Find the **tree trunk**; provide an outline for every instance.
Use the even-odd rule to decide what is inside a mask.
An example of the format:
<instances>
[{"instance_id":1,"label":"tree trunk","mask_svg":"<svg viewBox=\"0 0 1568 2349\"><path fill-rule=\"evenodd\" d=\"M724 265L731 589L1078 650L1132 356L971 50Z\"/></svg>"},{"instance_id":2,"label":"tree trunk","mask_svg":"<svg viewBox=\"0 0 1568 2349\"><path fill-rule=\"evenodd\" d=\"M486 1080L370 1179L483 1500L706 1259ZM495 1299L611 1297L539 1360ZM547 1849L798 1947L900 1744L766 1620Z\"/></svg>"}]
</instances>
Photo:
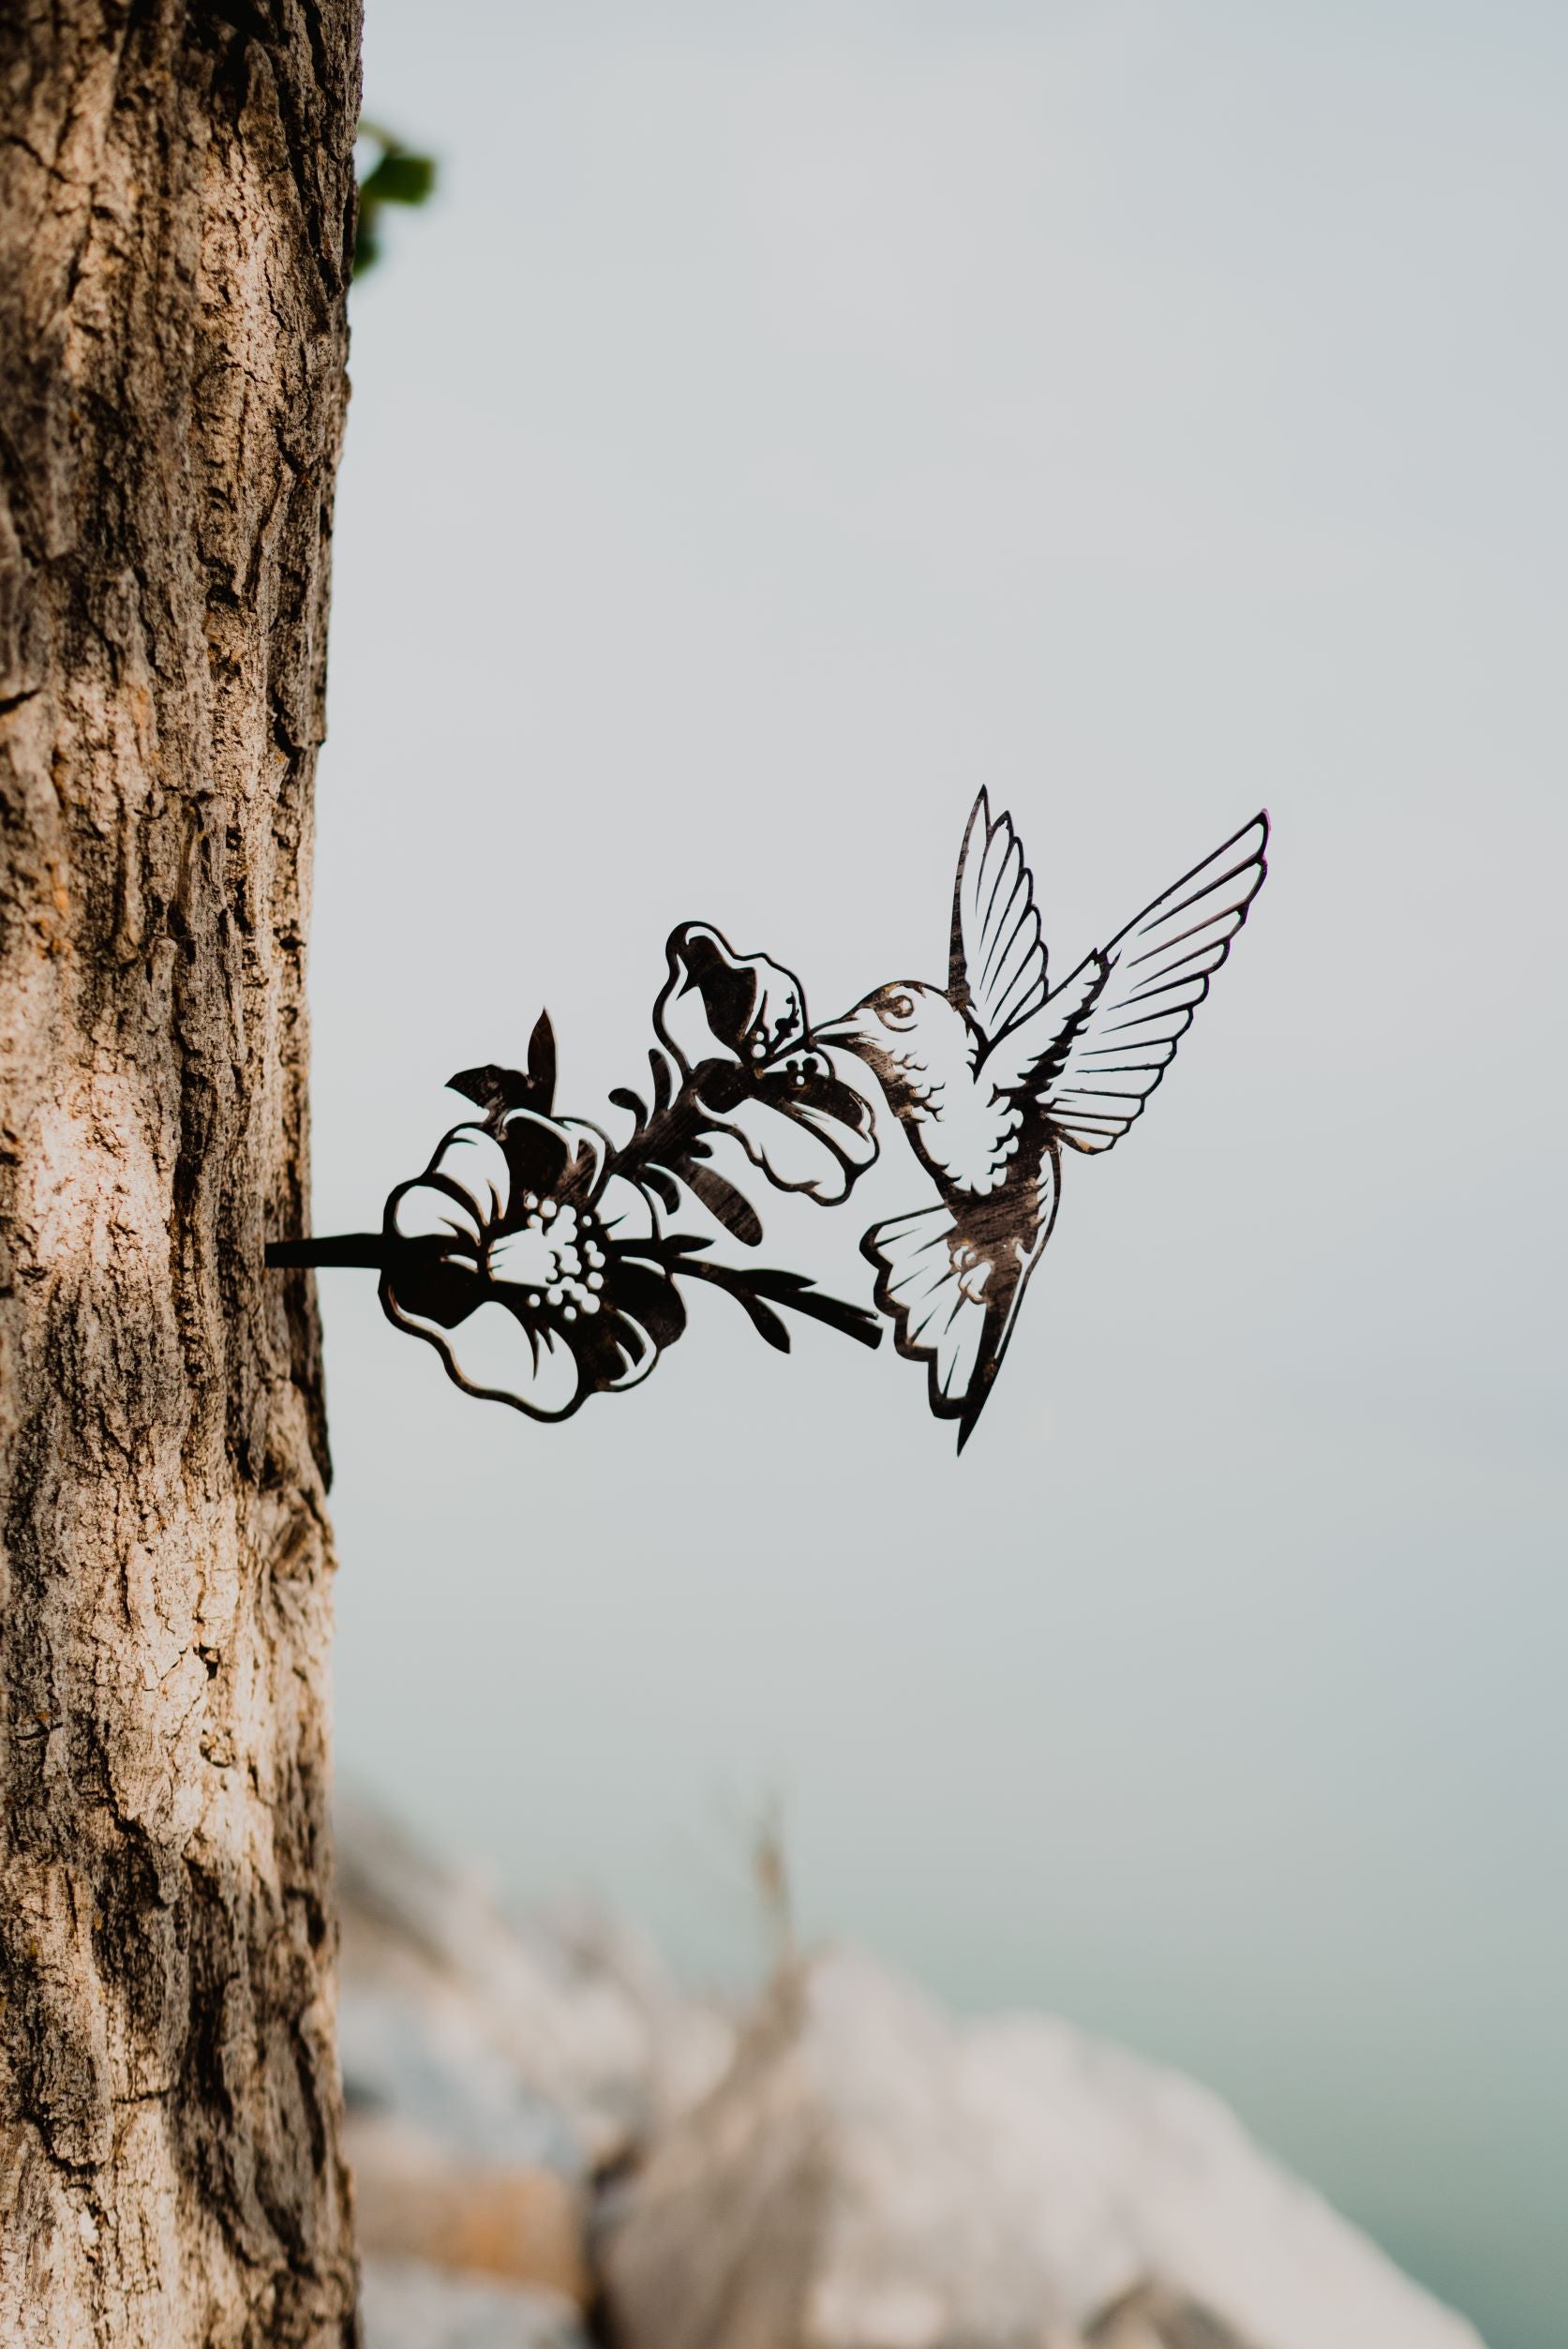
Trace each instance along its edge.
<instances>
[{"instance_id":1,"label":"tree trunk","mask_svg":"<svg viewBox=\"0 0 1568 2349\"><path fill-rule=\"evenodd\" d=\"M358 90L358 0L8 0L0 13L0 1505L4 1659L0 1715L0 2341L44 2349L351 2342L354 2280L334 2049L334 1934L325 1805L331 1555L318 1336L308 1276L263 1271L264 1241L305 1228L306 1047L304 969L315 750L321 737L330 507L345 397L345 289Z\"/></svg>"}]
</instances>

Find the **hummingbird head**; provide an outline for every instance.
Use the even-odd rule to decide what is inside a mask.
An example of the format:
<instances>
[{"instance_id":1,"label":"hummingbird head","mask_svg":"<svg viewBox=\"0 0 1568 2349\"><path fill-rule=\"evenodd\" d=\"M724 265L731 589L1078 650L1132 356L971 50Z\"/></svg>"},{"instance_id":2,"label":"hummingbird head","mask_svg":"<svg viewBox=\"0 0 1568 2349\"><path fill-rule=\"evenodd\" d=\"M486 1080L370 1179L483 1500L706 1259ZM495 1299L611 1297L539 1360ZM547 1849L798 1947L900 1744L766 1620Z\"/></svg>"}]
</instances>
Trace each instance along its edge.
<instances>
[{"instance_id":1,"label":"hummingbird head","mask_svg":"<svg viewBox=\"0 0 1568 2349\"><path fill-rule=\"evenodd\" d=\"M939 1089L973 1073L976 1041L967 1021L941 989L914 980L890 982L875 990L839 1020L814 1026L815 1040L851 1051L867 1063L881 1083L895 1111L922 1108Z\"/></svg>"}]
</instances>

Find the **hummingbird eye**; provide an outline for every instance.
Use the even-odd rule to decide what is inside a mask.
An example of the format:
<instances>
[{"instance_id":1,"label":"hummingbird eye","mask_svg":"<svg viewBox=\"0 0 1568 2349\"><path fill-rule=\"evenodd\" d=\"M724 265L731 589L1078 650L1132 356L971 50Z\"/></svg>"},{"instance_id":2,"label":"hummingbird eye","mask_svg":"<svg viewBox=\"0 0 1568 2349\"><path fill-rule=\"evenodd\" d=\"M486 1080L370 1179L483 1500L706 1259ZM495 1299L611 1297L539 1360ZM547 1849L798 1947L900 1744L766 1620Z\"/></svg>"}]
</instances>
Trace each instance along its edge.
<instances>
[{"instance_id":1,"label":"hummingbird eye","mask_svg":"<svg viewBox=\"0 0 1568 2349\"><path fill-rule=\"evenodd\" d=\"M912 1023L915 1013L915 1005L912 995L903 992L894 992L881 1000L877 1006L878 1015L884 1025L893 1028L905 1027Z\"/></svg>"}]
</instances>

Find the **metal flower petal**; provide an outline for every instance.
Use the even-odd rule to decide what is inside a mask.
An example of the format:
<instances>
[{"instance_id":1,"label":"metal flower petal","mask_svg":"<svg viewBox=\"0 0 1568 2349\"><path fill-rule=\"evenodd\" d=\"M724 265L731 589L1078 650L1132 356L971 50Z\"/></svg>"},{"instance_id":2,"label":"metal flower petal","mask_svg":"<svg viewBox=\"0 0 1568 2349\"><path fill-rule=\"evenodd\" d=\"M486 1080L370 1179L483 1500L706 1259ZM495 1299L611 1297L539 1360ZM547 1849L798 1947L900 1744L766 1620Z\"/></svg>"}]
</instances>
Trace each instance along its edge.
<instances>
[{"instance_id":1,"label":"metal flower petal","mask_svg":"<svg viewBox=\"0 0 1568 2349\"><path fill-rule=\"evenodd\" d=\"M393 1254L383 1269L381 1296L390 1319L436 1346L453 1380L470 1393L503 1401L537 1419L569 1416L590 1394L636 1384L685 1327L684 1308L662 1262L643 1253L658 1236L652 1205L637 1185L606 1172L607 1145L595 1127L518 1107L486 1127L462 1126L447 1135L426 1174L396 1189L387 1203L385 1233L410 1245Z\"/></svg>"},{"instance_id":2,"label":"metal flower petal","mask_svg":"<svg viewBox=\"0 0 1568 2349\"><path fill-rule=\"evenodd\" d=\"M508 1110L493 1128L510 1171L513 1200L519 1201L530 1193L573 1199L592 1196L601 1184L608 1145L605 1135L586 1121L549 1116L525 1106Z\"/></svg>"},{"instance_id":3,"label":"metal flower petal","mask_svg":"<svg viewBox=\"0 0 1568 2349\"><path fill-rule=\"evenodd\" d=\"M764 955L739 956L710 924L685 924L672 933L665 948L670 975L654 1009L654 1025L687 1074L716 1056L746 1066L760 1065L806 1038L808 1031L803 991L796 976Z\"/></svg>"},{"instance_id":4,"label":"metal flower petal","mask_svg":"<svg viewBox=\"0 0 1568 2349\"><path fill-rule=\"evenodd\" d=\"M803 991L794 975L764 955L738 956L711 926L694 923L673 933L666 950L671 974L653 1014L660 1035L680 1065L699 1108L710 1124L736 1136L752 1159L780 1188L805 1192L824 1204L841 1201L877 1154L873 1115L869 1103L836 1076L829 1059L813 1047Z\"/></svg>"},{"instance_id":5,"label":"metal flower petal","mask_svg":"<svg viewBox=\"0 0 1568 2349\"><path fill-rule=\"evenodd\" d=\"M652 1239L656 1229L653 1208L647 1193L621 1174L612 1174L605 1184L597 1204L600 1219L619 1246L631 1247L638 1242Z\"/></svg>"},{"instance_id":6,"label":"metal flower petal","mask_svg":"<svg viewBox=\"0 0 1568 2349\"><path fill-rule=\"evenodd\" d=\"M823 1204L845 1199L859 1174L875 1159L877 1146L870 1106L837 1077L824 1055L799 1051L755 1074L716 1063L698 1072L694 1085L700 1106L715 1124L735 1137L778 1188L806 1193Z\"/></svg>"},{"instance_id":7,"label":"metal flower petal","mask_svg":"<svg viewBox=\"0 0 1568 2349\"><path fill-rule=\"evenodd\" d=\"M547 1325L533 1327L492 1294L469 1314L456 1330L444 1332L440 1342L452 1375L471 1393L510 1402L535 1418L553 1419L569 1415L582 1399L581 1367L564 1334Z\"/></svg>"},{"instance_id":8,"label":"metal flower petal","mask_svg":"<svg viewBox=\"0 0 1568 2349\"><path fill-rule=\"evenodd\" d=\"M500 1219L510 1195L511 1180L506 1156L486 1126L465 1123L448 1132L424 1176L397 1188L388 1201L385 1228L404 1238L448 1238L469 1244L477 1253L485 1227Z\"/></svg>"}]
</instances>

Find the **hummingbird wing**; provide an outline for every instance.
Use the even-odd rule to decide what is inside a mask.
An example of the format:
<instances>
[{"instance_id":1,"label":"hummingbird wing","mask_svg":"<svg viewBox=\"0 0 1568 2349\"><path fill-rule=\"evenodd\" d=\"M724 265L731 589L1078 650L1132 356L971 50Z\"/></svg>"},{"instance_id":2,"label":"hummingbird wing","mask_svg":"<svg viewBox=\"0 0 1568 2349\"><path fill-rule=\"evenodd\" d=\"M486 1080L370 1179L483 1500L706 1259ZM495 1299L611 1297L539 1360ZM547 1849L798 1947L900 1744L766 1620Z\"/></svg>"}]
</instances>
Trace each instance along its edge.
<instances>
[{"instance_id":1,"label":"hummingbird wing","mask_svg":"<svg viewBox=\"0 0 1568 2349\"><path fill-rule=\"evenodd\" d=\"M1047 956L1030 874L1008 814L992 819L986 790L981 790L970 815L957 869L950 932L949 998L971 1017L984 1038L993 1041L1031 1016L1047 999Z\"/></svg>"},{"instance_id":2,"label":"hummingbird wing","mask_svg":"<svg viewBox=\"0 0 1568 2349\"><path fill-rule=\"evenodd\" d=\"M1038 1103L1047 1112L1052 1130L1079 1150L1096 1154L1113 1146L1141 1113L1170 1062L1266 876L1267 814L1263 811L1129 922L1106 948L1090 956L1056 994L1070 1005L1076 984L1083 999L1057 1029L1031 1079ZM1091 984L1098 965L1104 970L1098 985Z\"/></svg>"}]
</instances>

